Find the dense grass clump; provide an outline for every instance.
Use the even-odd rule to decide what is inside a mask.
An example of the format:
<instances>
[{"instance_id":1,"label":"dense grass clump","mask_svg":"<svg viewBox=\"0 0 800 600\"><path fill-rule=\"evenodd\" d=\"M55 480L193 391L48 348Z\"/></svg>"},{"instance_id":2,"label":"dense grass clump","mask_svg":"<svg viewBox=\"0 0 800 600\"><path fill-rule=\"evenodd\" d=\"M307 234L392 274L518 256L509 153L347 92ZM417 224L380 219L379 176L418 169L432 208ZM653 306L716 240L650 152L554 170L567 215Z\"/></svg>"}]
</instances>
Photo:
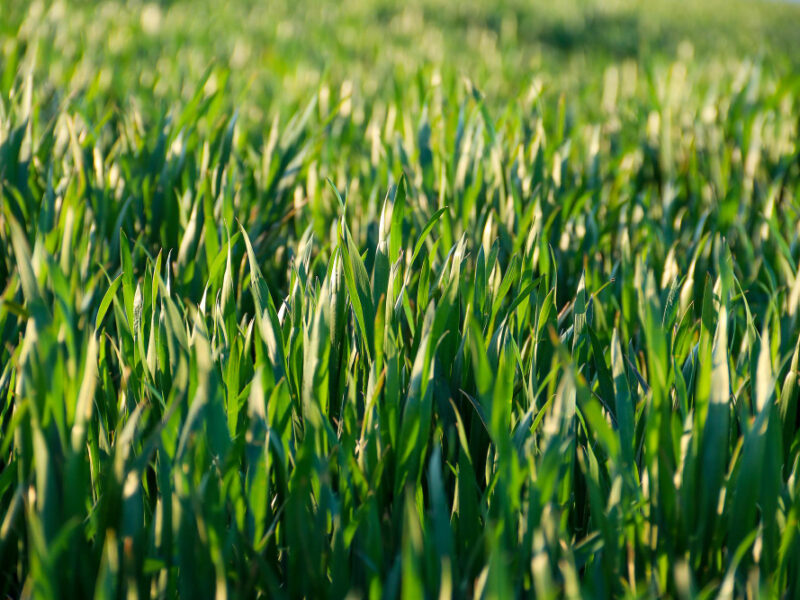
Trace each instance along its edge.
<instances>
[{"instance_id":1,"label":"dense grass clump","mask_svg":"<svg viewBox=\"0 0 800 600\"><path fill-rule=\"evenodd\" d=\"M763 8L764 32L774 24L774 45L752 49L750 12L718 22L703 12L710 30L741 22L741 38L694 48L694 29L666 19L658 29L635 4L591 9L567 3L543 22L544 6L508 4L497 16L478 7L446 10L431 0L401 14L375 0L322 11L296 8L320 36L369 21L364 38L342 36L326 75L315 70L326 47L299 35L291 7L276 2L276 24L263 47L256 20L202 22L188 4L6 7L0 50L0 594L4 597L440 597L797 597L800 592L800 146L800 82L782 37L791 7ZM478 54L451 65L438 54L472 41ZM626 19L646 38L628 47ZM244 1L231 8L233 15L261 14ZM386 42L371 68L363 54ZM619 24L600 36L592 23Z\"/></svg>"}]
</instances>

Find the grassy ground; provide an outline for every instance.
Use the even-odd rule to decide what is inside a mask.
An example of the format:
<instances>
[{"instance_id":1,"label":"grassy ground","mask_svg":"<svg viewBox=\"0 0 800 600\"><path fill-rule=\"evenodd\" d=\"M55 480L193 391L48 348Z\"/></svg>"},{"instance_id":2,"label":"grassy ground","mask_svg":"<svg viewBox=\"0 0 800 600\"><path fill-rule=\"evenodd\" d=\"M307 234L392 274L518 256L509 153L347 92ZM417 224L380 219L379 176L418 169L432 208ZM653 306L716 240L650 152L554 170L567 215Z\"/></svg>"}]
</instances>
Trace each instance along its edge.
<instances>
[{"instance_id":1,"label":"grassy ground","mask_svg":"<svg viewBox=\"0 0 800 600\"><path fill-rule=\"evenodd\" d=\"M419 0L404 5L362 0L321 7L313 3L20 3L0 0L0 380L0 595L14 597L487 597L800 597L800 415L797 408L800 361L800 76L800 7L775 3L502 3L498 7Z\"/></svg>"}]
</instances>

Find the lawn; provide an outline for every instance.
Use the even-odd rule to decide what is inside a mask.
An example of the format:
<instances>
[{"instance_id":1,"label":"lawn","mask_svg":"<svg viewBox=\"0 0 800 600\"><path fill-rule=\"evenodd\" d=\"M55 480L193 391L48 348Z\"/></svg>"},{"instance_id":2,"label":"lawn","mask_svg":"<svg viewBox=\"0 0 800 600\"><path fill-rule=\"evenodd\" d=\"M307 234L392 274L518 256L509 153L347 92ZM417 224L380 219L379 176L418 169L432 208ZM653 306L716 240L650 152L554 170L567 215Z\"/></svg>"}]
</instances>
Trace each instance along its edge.
<instances>
[{"instance_id":1,"label":"lawn","mask_svg":"<svg viewBox=\"0 0 800 600\"><path fill-rule=\"evenodd\" d=\"M87 598L677 598L800 597L800 6L775 2L502 1L497 3L408 0L169 2L0 0L0 597Z\"/></svg>"}]
</instances>

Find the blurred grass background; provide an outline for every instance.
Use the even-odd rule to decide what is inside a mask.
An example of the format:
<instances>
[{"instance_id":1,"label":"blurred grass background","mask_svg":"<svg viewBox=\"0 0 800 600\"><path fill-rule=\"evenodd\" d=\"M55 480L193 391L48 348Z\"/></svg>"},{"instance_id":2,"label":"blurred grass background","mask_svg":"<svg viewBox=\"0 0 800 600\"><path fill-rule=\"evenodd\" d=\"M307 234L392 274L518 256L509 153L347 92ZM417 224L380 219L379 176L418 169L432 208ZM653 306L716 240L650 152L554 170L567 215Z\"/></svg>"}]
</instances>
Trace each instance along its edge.
<instances>
[{"instance_id":1,"label":"blurred grass background","mask_svg":"<svg viewBox=\"0 0 800 600\"><path fill-rule=\"evenodd\" d=\"M473 79L489 98L504 99L525 88L532 78L544 74L559 92L601 87L605 66L625 62L647 67L679 56L722 66L755 57L777 72L790 73L800 65L800 6L791 3L737 0L700 2L613 0L569 0L562 2L506 0L495 2L420 0L398 3L381 0L349 0L327 3L302 1L176 2L24 2L2 1L3 62L21 58L33 44L37 49L39 85L93 89L97 95L122 102L127 97L173 100L177 92L188 100L211 62L232 68L226 100L254 118L263 114L265 103L279 99L284 111L291 110L287 98L303 102L322 79L370 96L392 97L397 80L408 80L419 74ZM2 64L6 89L16 70L14 64Z\"/></svg>"}]
</instances>

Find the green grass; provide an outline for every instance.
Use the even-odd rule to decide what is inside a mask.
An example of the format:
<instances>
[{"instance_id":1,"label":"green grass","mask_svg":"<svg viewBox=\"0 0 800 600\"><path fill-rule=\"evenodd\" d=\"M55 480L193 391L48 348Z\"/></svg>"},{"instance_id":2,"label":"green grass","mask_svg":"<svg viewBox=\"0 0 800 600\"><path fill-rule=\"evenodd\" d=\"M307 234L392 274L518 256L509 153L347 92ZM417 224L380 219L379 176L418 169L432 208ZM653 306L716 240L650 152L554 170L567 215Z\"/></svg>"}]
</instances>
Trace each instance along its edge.
<instances>
[{"instance_id":1,"label":"green grass","mask_svg":"<svg viewBox=\"0 0 800 600\"><path fill-rule=\"evenodd\" d=\"M418 0L402 10L376 0L319 8L307 3L159 4L0 2L0 152L0 594L4 597L300 597L319 598L800 597L800 166L799 6L707 3L675 16L675 3L504 3L500 9Z\"/></svg>"}]
</instances>

